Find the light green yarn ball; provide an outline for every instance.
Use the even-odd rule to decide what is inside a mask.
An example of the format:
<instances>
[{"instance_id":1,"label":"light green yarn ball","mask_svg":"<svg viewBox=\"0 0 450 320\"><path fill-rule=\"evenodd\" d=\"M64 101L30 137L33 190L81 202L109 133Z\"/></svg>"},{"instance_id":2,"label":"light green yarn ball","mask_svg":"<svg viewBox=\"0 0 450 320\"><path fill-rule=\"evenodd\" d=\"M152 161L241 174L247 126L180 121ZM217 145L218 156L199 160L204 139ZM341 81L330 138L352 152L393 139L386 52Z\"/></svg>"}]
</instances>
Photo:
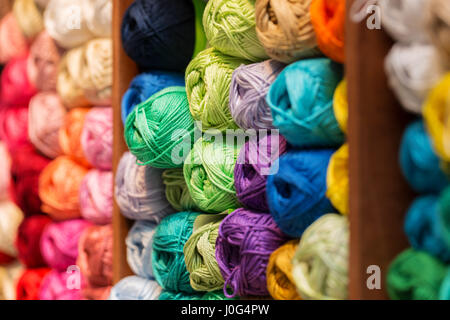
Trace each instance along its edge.
<instances>
[{"instance_id":1,"label":"light green yarn ball","mask_svg":"<svg viewBox=\"0 0 450 320\"><path fill-rule=\"evenodd\" d=\"M205 33L209 43L213 47L228 55L243 58L251 61L256 62L268 59L268 56L265 51L256 34L255 9L255 0L210 0L204 11L203 20L203 24L205 27Z\"/></svg>"},{"instance_id":2,"label":"light green yarn ball","mask_svg":"<svg viewBox=\"0 0 450 320\"><path fill-rule=\"evenodd\" d=\"M208 292L204 294L201 300L239 300L239 297L229 298L225 297L223 290L217 290L219 291Z\"/></svg>"},{"instance_id":3,"label":"light green yarn ball","mask_svg":"<svg viewBox=\"0 0 450 320\"><path fill-rule=\"evenodd\" d=\"M192 198L201 211L212 213L219 213L229 209L235 209L240 207L236 194L234 183L234 169L237 157L244 142L240 140L232 142L226 141L225 137L221 137L216 140L203 137L197 140L192 150L186 159L183 170L189 192Z\"/></svg>"},{"instance_id":4,"label":"light green yarn ball","mask_svg":"<svg viewBox=\"0 0 450 320\"><path fill-rule=\"evenodd\" d=\"M165 194L168 201L176 211L187 211L191 210L194 211L198 210L198 209L193 200L186 185L186 182L181 168L176 168L172 169L167 169L163 171L162 176L163 182L165 185Z\"/></svg>"},{"instance_id":5,"label":"light green yarn ball","mask_svg":"<svg viewBox=\"0 0 450 320\"><path fill-rule=\"evenodd\" d=\"M303 299L323 300L338 299L347 299L348 295L348 256L349 226L347 218L343 216L335 214L326 214L317 220L306 229L301 238L292 262L293 266L292 273L297 290Z\"/></svg>"},{"instance_id":6,"label":"light green yarn ball","mask_svg":"<svg viewBox=\"0 0 450 320\"><path fill-rule=\"evenodd\" d=\"M169 87L160 91L153 95L147 100L138 105L127 117L125 128L125 139L131 153L143 164L158 168L174 168L183 166L183 162L194 141L194 121L189 111L189 105L184 87Z\"/></svg>"},{"instance_id":7,"label":"light green yarn ball","mask_svg":"<svg viewBox=\"0 0 450 320\"><path fill-rule=\"evenodd\" d=\"M201 121L203 131L214 128L224 132L227 128L234 129L239 128L232 119L229 107L229 96L231 79L233 71L242 64L248 64L249 61L234 57L228 56L213 48L209 48L201 52L191 61L186 70L186 90L191 114L196 121Z\"/></svg>"}]
</instances>

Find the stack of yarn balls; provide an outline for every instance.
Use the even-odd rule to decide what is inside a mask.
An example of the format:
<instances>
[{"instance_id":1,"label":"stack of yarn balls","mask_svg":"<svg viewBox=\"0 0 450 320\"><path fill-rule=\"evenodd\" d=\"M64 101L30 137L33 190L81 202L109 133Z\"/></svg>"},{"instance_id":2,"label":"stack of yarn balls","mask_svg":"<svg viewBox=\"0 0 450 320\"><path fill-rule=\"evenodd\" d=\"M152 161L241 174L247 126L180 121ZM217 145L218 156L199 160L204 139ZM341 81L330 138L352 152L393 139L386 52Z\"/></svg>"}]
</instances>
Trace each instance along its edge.
<instances>
[{"instance_id":1,"label":"stack of yarn balls","mask_svg":"<svg viewBox=\"0 0 450 320\"><path fill-rule=\"evenodd\" d=\"M343 79L345 1L309 0L283 3L269 0L231 0L187 1L135 0L122 17L121 36L124 50L142 72L134 78L122 100L122 116L125 140L129 150L121 158L115 179L115 198L124 216L135 221L126 238L128 264L135 275L124 278L112 288L109 300L196 300L207 299L216 300L271 296L275 299L346 299L348 295L348 147L345 143L347 115L346 83Z\"/></svg>"},{"instance_id":2,"label":"stack of yarn balls","mask_svg":"<svg viewBox=\"0 0 450 320\"><path fill-rule=\"evenodd\" d=\"M112 285L112 212L113 190L112 157L112 110L111 105L112 81L112 0L13 0L8 8L2 6L0 22L0 63L2 67L0 86L0 206L0 298L24 300L54 300L107 299ZM75 21L73 14L79 8L82 21Z\"/></svg>"}]
</instances>

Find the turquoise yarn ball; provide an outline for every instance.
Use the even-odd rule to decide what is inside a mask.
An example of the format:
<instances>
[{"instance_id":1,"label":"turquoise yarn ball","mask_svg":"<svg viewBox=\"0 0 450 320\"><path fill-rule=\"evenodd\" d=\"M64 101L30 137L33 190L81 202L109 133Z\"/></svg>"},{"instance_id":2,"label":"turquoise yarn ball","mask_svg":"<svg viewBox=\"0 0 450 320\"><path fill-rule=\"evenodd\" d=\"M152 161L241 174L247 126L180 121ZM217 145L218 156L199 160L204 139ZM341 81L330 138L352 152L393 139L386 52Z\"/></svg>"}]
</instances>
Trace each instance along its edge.
<instances>
[{"instance_id":1,"label":"turquoise yarn ball","mask_svg":"<svg viewBox=\"0 0 450 320\"><path fill-rule=\"evenodd\" d=\"M163 290L159 297L159 300L202 300L203 293L200 294L196 293L190 293L190 294L182 292L174 292L166 290Z\"/></svg>"},{"instance_id":2,"label":"turquoise yarn ball","mask_svg":"<svg viewBox=\"0 0 450 320\"><path fill-rule=\"evenodd\" d=\"M193 224L199 213L193 212L180 212L168 216L161 221L157 228L153 237L153 250L152 254L153 274L156 280L162 288L169 291L190 293L194 292L190 284L189 273L186 268L183 251L183 247L191 235L193 230Z\"/></svg>"},{"instance_id":3,"label":"turquoise yarn ball","mask_svg":"<svg viewBox=\"0 0 450 320\"><path fill-rule=\"evenodd\" d=\"M440 291L439 294L439 300L450 300L450 267L441 285Z\"/></svg>"},{"instance_id":4,"label":"turquoise yarn ball","mask_svg":"<svg viewBox=\"0 0 450 320\"><path fill-rule=\"evenodd\" d=\"M266 100L271 109L274 125L292 146L299 147L332 147L341 145L344 140L344 134L341 130L335 117L333 109L333 96L336 88L343 76L342 66L326 58L317 58L298 61L286 67L279 75L270 87Z\"/></svg>"}]
</instances>

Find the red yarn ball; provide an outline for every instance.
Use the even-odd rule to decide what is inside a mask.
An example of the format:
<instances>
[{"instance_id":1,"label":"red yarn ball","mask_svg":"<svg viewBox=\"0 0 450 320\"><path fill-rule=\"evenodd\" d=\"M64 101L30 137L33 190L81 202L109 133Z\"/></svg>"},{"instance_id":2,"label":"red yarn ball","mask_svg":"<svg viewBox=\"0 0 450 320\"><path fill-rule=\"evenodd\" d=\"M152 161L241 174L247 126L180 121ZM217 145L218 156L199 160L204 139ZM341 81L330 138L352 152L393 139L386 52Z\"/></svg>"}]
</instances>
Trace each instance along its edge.
<instances>
[{"instance_id":1,"label":"red yarn ball","mask_svg":"<svg viewBox=\"0 0 450 320\"><path fill-rule=\"evenodd\" d=\"M16 290L16 300L39 300L39 296L41 284L44 278L51 270L50 268L39 268L35 269L29 269L25 270L19 279L17 283Z\"/></svg>"},{"instance_id":2,"label":"red yarn ball","mask_svg":"<svg viewBox=\"0 0 450 320\"><path fill-rule=\"evenodd\" d=\"M30 143L28 135L28 107L23 107L19 106L11 107L13 106L5 107L3 106L0 110L0 140L4 141L7 147L11 154L16 153L16 150L21 147Z\"/></svg>"},{"instance_id":3,"label":"red yarn ball","mask_svg":"<svg viewBox=\"0 0 450 320\"><path fill-rule=\"evenodd\" d=\"M8 255L2 252L0 252L0 265L5 264L7 264L13 261L15 258Z\"/></svg>"}]
</instances>

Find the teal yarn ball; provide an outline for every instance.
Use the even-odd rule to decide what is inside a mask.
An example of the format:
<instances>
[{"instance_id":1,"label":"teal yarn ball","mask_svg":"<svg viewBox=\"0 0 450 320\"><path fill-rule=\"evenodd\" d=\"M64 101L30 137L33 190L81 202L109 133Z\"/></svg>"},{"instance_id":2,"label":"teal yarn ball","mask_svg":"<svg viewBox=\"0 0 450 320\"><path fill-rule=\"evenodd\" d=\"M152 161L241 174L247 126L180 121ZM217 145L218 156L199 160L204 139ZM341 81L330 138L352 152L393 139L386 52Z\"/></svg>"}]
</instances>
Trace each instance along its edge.
<instances>
[{"instance_id":1,"label":"teal yarn ball","mask_svg":"<svg viewBox=\"0 0 450 320\"><path fill-rule=\"evenodd\" d=\"M193 293L194 291L190 284L190 278L185 263L183 251L183 247L193 232L193 224L199 213L193 212L180 212L168 216L161 221L157 228L153 237L153 250L152 254L153 274L156 280L163 289L170 291L176 292Z\"/></svg>"},{"instance_id":2,"label":"teal yarn ball","mask_svg":"<svg viewBox=\"0 0 450 320\"><path fill-rule=\"evenodd\" d=\"M142 164L164 169L171 168L182 167L184 160L194 141L194 121L190 113L185 87L175 87L169 87L158 92L153 95L147 100L141 103L131 112L127 118L124 133L126 142L131 153L136 156L137 160Z\"/></svg>"},{"instance_id":3,"label":"teal yarn ball","mask_svg":"<svg viewBox=\"0 0 450 320\"><path fill-rule=\"evenodd\" d=\"M222 290L221 290L210 292L204 293L206 294L200 293L195 293L189 294L181 292L173 292L165 290L163 290L159 297L159 300L238 300L239 298L238 297L232 298L228 298L224 295Z\"/></svg>"},{"instance_id":4,"label":"teal yarn ball","mask_svg":"<svg viewBox=\"0 0 450 320\"><path fill-rule=\"evenodd\" d=\"M333 96L336 88L343 76L343 69L341 65L326 58L315 58L302 60L291 64L283 70L270 87L266 100L271 109L274 125L292 146L301 148L310 147L337 147L344 142L344 135L339 126L333 111Z\"/></svg>"},{"instance_id":5,"label":"teal yarn ball","mask_svg":"<svg viewBox=\"0 0 450 320\"><path fill-rule=\"evenodd\" d=\"M446 276L442 282L440 289L439 296L439 300L450 300L450 268L449 268Z\"/></svg>"}]
</instances>

